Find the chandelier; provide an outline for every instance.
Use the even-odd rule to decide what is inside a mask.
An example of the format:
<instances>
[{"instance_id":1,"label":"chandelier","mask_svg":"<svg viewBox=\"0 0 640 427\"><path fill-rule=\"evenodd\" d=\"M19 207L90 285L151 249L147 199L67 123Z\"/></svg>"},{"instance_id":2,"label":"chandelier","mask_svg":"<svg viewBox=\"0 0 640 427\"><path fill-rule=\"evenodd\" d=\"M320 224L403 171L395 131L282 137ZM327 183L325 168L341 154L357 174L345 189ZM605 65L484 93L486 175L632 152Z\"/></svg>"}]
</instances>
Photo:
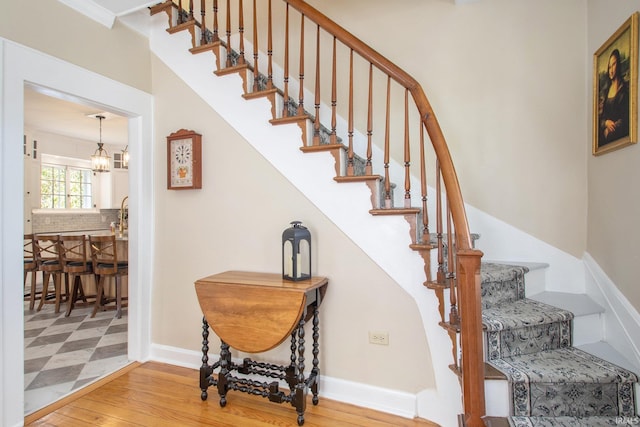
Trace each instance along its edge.
<instances>
[{"instance_id":1,"label":"chandelier","mask_svg":"<svg viewBox=\"0 0 640 427\"><path fill-rule=\"evenodd\" d=\"M95 152L91 157L92 170L95 172L110 172L110 158L108 152L103 148L102 137L102 121L105 117L101 115L96 116L100 121L100 138L98 144L98 148Z\"/></svg>"},{"instance_id":2,"label":"chandelier","mask_svg":"<svg viewBox=\"0 0 640 427\"><path fill-rule=\"evenodd\" d=\"M121 158L121 164L123 168L128 168L128 163L130 159L130 156L128 150L128 144L123 151L122 149Z\"/></svg>"}]
</instances>

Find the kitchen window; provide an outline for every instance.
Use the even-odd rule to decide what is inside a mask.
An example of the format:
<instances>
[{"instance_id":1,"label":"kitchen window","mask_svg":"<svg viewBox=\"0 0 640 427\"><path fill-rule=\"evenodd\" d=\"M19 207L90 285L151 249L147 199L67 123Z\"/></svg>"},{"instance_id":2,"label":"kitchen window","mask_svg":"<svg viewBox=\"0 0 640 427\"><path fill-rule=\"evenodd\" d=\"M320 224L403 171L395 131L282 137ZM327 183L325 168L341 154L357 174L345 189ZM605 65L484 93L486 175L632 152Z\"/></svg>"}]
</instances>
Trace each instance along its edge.
<instances>
[{"instance_id":1,"label":"kitchen window","mask_svg":"<svg viewBox=\"0 0 640 427\"><path fill-rule=\"evenodd\" d=\"M92 171L89 169L62 165L48 164L42 164L41 168L40 187L40 192L41 200L40 207L46 209L89 209L93 207L92 198Z\"/></svg>"}]
</instances>

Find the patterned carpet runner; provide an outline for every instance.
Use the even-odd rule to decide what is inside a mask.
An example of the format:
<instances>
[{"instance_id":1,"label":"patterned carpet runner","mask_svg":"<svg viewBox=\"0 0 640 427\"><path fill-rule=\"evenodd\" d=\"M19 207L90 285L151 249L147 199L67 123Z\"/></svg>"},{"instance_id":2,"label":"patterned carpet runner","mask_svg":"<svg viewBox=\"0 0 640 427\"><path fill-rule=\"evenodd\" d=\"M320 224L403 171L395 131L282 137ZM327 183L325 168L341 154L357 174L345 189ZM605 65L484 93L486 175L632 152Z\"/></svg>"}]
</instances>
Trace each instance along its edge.
<instances>
[{"instance_id":1,"label":"patterned carpet runner","mask_svg":"<svg viewBox=\"0 0 640 427\"><path fill-rule=\"evenodd\" d=\"M482 266L482 285L483 323L486 330L487 350L486 361L507 377L510 386L512 415L509 420L511 427L544 426L606 426L626 424L630 421L640 423L635 410L635 385L639 378L634 373L571 346L571 330L574 317L572 313L540 302L525 298L525 286L524 275L529 270L525 267L487 263Z\"/></svg>"}]
</instances>

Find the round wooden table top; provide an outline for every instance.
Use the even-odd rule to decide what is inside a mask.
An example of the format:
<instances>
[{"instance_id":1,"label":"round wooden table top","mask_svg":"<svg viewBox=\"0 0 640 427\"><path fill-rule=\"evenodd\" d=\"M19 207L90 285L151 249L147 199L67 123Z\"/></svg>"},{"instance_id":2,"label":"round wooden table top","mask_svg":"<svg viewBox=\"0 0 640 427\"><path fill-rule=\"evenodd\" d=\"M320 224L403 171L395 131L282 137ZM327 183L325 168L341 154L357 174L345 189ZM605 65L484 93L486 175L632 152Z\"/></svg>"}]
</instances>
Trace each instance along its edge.
<instances>
[{"instance_id":1,"label":"round wooden table top","mask_svg":"<svg viewBox=\"0 0 640 427\"><path fill-rule=\"evenodd\" d=\"M283 280L281 274L229 271L204 278L195 282L196 293L203 313L209 325L219 338L235 349L249 353L259 353L272 349L288 338L297 326L306 306L306 293L311 290L324 287L328 282L327 278L315 277L298 282Z\"/></svg>"}]
</instances>

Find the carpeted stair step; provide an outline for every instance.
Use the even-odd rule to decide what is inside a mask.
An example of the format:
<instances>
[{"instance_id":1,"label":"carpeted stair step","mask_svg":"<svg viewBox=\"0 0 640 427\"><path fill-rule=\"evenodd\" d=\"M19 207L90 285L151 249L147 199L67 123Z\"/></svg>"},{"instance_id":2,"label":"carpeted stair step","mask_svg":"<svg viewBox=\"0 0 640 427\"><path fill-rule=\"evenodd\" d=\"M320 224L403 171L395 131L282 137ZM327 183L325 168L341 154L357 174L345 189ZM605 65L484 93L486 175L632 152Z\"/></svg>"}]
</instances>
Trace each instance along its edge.
<instances>
[{"instance_id":1,"label":"carpeted stair step","mask_svg":"<svg viewBox=\"0 0 640 427\"><path fill-rule=\"evenodd\" d=\"M570 312L541 302L525 298L484 309L482 315L483 323L486 333L487 360L492 360L500 358L534 353L535 352L567 347L571 345L571 323L574 315Z\"/></svg>"},{"instance_id":2,"label":"carpeted stair step","mask_svg":"<svg viewBox=\"0 0 640 427\"><path fill-rule=\"evenodd\" d=\"M507 424L511 427L605 427L627 425L640 425L640 417L609 417L598 416L594 417L510 417Z\"/></svg>"},{"instance_id":3,"label":"carpeted stair step","mask_svg":"<svg viewBox=\"0 0 640 427\"><path fill-rule=\"evenodd\" d=\"M571 347L488 361L489 364L505 374L512 392L512 400L511 404L513 416L554 417L636 417L635 408L635 383L639 380L634 373L576 348Z\"/></svg>"},{"instance_id":4,"label":"carpeted stair step","mask_svg":"<svg viewBox=\"0 0 640 427\"><path fill-rule=\"evenodd\" d=\"M483 309L492 307L519 300L525 297L525 282L524 275L530 270L526 267L513 265L494 263L483 263L481 269L481 293Z\"/></svg>"}]
</instances>

